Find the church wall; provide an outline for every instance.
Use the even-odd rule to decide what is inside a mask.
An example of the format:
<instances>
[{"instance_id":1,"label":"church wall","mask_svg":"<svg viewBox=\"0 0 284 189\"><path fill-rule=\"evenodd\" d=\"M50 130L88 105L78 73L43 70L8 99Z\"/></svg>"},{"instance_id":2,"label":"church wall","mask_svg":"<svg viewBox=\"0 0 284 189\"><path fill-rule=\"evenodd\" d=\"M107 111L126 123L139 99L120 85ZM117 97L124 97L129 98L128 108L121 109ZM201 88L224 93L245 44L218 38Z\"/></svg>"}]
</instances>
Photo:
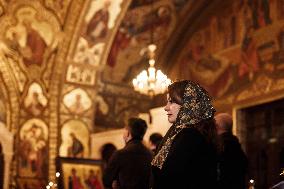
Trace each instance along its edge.
<instances>
[{"instance_id":1,"label":"church wall","mask_svg":"<svg viewBox=\"0 0 284 189\"><path fill-rule=\"evenodd\" d=\"M283 36L283 9L284 5L282 0L266 0L262 1L237 1L223 2L215 6L207 16L197 19L202 21L197 29L187 41L180 53L176 56L175 63L170 74L170 78L177 78L190 79L196 81L206 88L213 97L215 105L218 111L223 111L232 112L233 108L241 107L264 102L283 97L284 81Z\"/></svg>"},{"instance_id":2,"label":"church wall","mask_svg":"<svg viewBox=\"0 0 284 189\"><path fill-rule=\"evenodd\" d=\"M4 1L0 2L0 64L1 88L6 96L4 103L6 107L5 115L1 111L1 120L14 137L14 154L9 181L10 188L23 188L27 185L32 188L44 188L47 183L55 180L55 157L60 156L68 156L68 149L72 144L71 135L75 133L84 146L83 158L90 158L90 134L97 131L93 124L96 103L104 103L97 95L98 86L97 79L97 71L103 68L102 59L108 52L108 43L112 41L112 33L116 31L118 19L128 6L129 0L107 1L85 0L66 0L62 1L38 0ZM109 17L103 33L108 35L98 37L97 33L102 33L98 25L103 27L102 23L91 23L92 18L104 11ZM96 36L101 39L96 40Z\"/></svg>"}]
</instances>

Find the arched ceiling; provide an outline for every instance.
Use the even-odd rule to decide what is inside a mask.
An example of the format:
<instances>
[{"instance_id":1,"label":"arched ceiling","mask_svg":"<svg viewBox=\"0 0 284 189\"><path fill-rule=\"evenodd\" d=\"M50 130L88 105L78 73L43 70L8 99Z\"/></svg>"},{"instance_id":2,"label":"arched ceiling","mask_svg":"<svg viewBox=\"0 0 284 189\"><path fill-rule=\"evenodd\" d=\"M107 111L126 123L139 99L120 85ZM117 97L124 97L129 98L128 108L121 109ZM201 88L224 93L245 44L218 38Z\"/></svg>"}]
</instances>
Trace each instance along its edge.
<instances>
[{"instance_id":1,"label":"arched ceiling","mask_svg":"<svg viewBox=\"0 0 284 189\"><path fill-rule=\"evenodd\" d=\"M147 56L145 50L151 41L151 35L152 31L153 41L157 46L156 57L157 61L156 66L168 72L167 67L163 64L165 57L171 57L176 51L176 47L183 44L183 37L188 37L188 30L193 28L188 26L199 16L201 10L208 6L212 1L165 0L153 1L153 5L151 0L145 0L143 1L132 1L123 17L116 33L110 49L104 70L101 76L102 81L104 82L116 84L131 85L132 80L142 69L146 69L148 67ZM174 48L175 52L172 51Z\"/></svg>"}]
</instances>

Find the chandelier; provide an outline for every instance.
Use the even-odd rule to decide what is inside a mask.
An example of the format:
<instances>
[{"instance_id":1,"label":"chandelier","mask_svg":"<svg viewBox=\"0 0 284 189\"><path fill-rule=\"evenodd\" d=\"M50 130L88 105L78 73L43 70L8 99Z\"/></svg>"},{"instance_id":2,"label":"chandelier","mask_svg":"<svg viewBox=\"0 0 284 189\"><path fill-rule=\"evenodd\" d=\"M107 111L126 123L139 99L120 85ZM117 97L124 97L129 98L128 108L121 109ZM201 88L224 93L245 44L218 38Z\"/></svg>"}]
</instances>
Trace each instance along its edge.
<instances>
[{"instance_id":1,"label":"chandelier","mask_svg":"<svg viewBox=\"0 0 284 189\"><path fill-rule=\"evenodd\" d=\"M156 70L154 66L155 64L155 59L154 59L156 47L157 46L152 43L147 48L149 59L149 66L148 71L144 70L137 75L133 80L133 84L135 91L137 91L143 94L152 96L163 93L165 92L168 86L171 82L171 80L167 78L168 77L164 74L163 74L161 70Z\"/></svg>"},{"instance_id":2,"label":"chandelier","mask_svg":"<svg viewBox=\"0 0 284 189\"><path fill-rule=\"evenodd\" d=\"M155 64L155 51L157 47L154 43L154 24L152 24L150 31L150 43L147 48L147 52L149 64L149 66L148 71L144 70L137 75L133 80L133 84L135 91L137 91L143 94L151 96L151 97L158 94L164 93L171 82L171 80L167 78L168 77L164 74L163 74L161 70L156 70L154 66ZM151 13L155 12L154 11L154 0L151 0Z\"/></svg>"}]
</instances>

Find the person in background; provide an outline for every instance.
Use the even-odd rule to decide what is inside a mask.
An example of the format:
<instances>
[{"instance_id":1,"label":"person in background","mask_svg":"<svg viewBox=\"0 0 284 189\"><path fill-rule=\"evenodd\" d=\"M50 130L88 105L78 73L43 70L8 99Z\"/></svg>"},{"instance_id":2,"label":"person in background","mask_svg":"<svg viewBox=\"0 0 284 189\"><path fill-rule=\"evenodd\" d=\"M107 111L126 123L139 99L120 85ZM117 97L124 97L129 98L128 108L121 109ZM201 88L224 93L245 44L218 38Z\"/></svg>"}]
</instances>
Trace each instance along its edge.
<instances>
[{"instance_id":1,"label":"person in background","mask_svg":"<svg viewBox=\"0 0 284 189\"><path fill-rule=\"evenodd\" d=\"M217 132L220 140L221 145L220 156L218 166L219 173L218 178L218 185L220 189L245 189L246 187L247 160L246 156L237 137L232 134L232 129L233 121L231 115L227 113L218 113L215 117Z\"/></svg>"},{"instance_id":2,"label":"person in background","mask_svg":"<svg viewBox=\"0 0 284 189\"><path fill-rule=\"evenodd\" d=\"M109 160L112 155L117 149L115 145L111 143L107 143L103 145L101 149L101 156L103 163L103 170L105 169L107 164L108 164Z\"/></svg>"},{"instance_id":3,"label":"person in background","mask_svg":"<svg viewBox=\"0 0 284 189\"><path fill-rule=\"evenodd\" d=\"M150 148L155 155L156 151L156 150L158 147L163 138L163 136L159 133L154 133L152 134L151 134L149 138Z\"/></svg>"},{"instance_id":4,"label":"person in background","mask_svg":"<svg viewBox=\"0 0 284 189\"><path fill-rule=\"evenodd\" d=\"M147 129L147 124L144 119L136 118L130 118L127 125L125 126L124 131L123 137L126 144L124 148L115 152L111 157L104 172L103 177L103 182L105 186L110 188L133 189L149 189L150 187L151 166L152 154L147 147L143 145L142 141L145 133Z\"/></svg>"},{"instance_id":5,"label":"person in background","mask_svg":"<svg viewBox=\"0 0 284 189\"><path fill-rule=\"evenodd\" d=\"M157 150L157 153L152 161L153 182L153 189L177 188L178 189L201 189L216 188L217 176L217 136L214 118L214 114L215 110L211 104L211 100L206 90L204 89L198 84L188 80L173 82L168 88L167 103L164 109L167 112L168 120L172 125L164 137Z\"/></svg>"}]
</instances>

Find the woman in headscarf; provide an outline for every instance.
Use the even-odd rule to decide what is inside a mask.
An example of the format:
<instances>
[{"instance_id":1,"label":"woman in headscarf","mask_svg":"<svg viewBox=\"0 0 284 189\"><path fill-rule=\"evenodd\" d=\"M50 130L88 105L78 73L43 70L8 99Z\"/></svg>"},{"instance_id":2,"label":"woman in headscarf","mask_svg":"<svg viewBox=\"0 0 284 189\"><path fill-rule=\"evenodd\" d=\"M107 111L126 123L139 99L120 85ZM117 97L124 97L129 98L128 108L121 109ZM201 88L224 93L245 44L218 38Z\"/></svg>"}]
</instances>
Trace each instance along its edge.
<instances>
[{"instance_id":1,"label":"woman in headscarf","mask_svg":"<svg viewBox=\"0 0 284 189\"><path fill-rule=\"evenodd\" d=\"M167 103L164 109L167 112L168 120L172 125L163 139L152 162L153 177L154 181L153 185L153 189L163 189L167 188L186 189L195 189L216 188L217 172L217 155L216 131L214 119L214 114L215 110L211 104L211 100L206 90L199 85L191 81L185 80L172 83L168 88Z\"/></svg>"}]
</instances>

